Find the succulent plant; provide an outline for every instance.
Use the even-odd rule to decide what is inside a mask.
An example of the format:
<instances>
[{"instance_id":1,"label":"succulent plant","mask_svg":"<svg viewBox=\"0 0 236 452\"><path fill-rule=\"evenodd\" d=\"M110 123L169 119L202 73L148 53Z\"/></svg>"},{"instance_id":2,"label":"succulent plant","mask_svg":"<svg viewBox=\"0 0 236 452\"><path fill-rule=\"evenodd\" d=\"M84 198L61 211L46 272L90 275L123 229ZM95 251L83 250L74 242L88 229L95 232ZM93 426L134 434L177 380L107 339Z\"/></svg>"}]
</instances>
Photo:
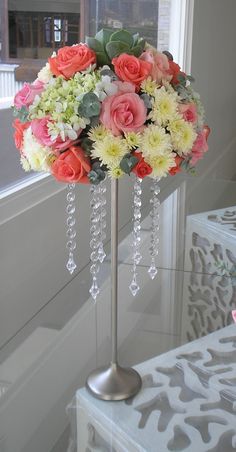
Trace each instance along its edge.
<instances>
[{"instance_id":1,"label":"succulent plant","mask_svg":"<svg viewBox=\"0 0 236 452\"><path fill-rule=\"evenodd\" d=\"M145 40L139 37L138 33L133 35L126 30L122 29L117 30L101 29L95 36L95 38L91 37L86 37L86 42L89 47L96 53L98 65L101 66L106 64L110 65L113 58L118 56L122 53L125 53L139 57L143 51L145 44Z\"/></svg>"}]
</instances>

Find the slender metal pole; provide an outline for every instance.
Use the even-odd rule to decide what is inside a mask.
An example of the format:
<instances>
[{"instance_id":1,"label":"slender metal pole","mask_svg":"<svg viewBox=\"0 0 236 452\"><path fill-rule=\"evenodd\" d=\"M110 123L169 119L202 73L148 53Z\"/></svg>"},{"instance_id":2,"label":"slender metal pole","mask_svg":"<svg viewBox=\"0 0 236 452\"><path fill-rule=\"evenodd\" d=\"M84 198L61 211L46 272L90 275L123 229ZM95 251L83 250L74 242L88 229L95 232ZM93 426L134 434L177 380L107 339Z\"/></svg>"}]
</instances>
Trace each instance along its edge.
<instances>
[{"instance_id":1,"label":"slender metal pole","mask_svg":"<svg viewBox=\"0 0 236 452\"><path fill-rule=\"evenodd\" d=\"M137 371L131 368L126 368L119 366L117 358L117 350L118 298L118 181L112 178L111 183L111 328L112 350L112 358L110 364L107 366L94 370L89 376L86 383L87 388L92 395L103 400L123 400L133 396L139 391L142 385L142 381L140 376Z\"/></svg>"},{"instance_id":2,"label":"slender metal pole","mask_svg":"<svg viewBox=\"0 0 236 452\"><path fill-rule=\"evenodd\" d=\"M112 357L111 364L117 364L117 323L118 307L117 303L118 297L118 179L112 179L111 182L111 328L112 350Z\"/></svg>"}]
</instances>

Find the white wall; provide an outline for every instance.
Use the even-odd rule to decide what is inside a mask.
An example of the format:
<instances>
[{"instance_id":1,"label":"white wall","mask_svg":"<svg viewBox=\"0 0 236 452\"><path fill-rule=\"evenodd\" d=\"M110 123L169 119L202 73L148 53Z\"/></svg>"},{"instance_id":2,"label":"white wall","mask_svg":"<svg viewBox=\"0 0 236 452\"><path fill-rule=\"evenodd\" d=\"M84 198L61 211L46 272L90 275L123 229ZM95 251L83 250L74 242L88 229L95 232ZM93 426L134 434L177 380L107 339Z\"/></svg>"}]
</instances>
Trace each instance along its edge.
<instances>
[{"instance_id":1,"label":"white wall","mask_svg":"<svg viewBox=\"0 0 236 452\"><path fill-rule=\"evenodd\" d=\"M223 178L229 178L236 177L236 84L235 80L236 68L235 48L236 36L236 27L235 23L236 15L236 0L195 0L194 7L193 41L192 50L192 74L196 79L194 86L201 95L206 111L206 115L207 121L212 130L209 141L210 149L208 154L199 166L199 170L204 173Z\"/></svg>"}]
</instances>

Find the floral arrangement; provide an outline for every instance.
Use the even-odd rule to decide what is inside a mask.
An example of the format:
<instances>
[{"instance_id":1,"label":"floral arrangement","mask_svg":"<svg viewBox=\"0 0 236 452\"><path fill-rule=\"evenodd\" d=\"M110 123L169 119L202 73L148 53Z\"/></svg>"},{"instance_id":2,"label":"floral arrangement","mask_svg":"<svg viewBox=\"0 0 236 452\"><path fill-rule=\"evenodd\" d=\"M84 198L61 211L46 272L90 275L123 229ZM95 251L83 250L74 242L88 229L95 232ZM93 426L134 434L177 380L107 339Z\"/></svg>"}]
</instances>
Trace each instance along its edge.
<instances>
[{"instance_id":1,"label":"floral arrangement","mask_svg":"<svg viewBox=\"0 0 236 452\"><path fill-rule=\"evenodd\" d=\"M88 37L84 43L62 48L50 58L45 66L40 71L34 83L25 83L14 99L14 113L15 143L20 152L21 164L25 171L42 171L49 172L59 181L67 183L86 183L99 184L106 176L106 172L112 178L119 178L125 174L135 173L141 180L145 177L160 178L186 170L192 172L197 162L208 149L207 140L210 129L204 123L204 111L198 95L192 88L190 82L194 80L182 71L169 52L160 53L136 34L132 36L127 30L100 30L93 39Z\"/></svg>"}]
</instances>

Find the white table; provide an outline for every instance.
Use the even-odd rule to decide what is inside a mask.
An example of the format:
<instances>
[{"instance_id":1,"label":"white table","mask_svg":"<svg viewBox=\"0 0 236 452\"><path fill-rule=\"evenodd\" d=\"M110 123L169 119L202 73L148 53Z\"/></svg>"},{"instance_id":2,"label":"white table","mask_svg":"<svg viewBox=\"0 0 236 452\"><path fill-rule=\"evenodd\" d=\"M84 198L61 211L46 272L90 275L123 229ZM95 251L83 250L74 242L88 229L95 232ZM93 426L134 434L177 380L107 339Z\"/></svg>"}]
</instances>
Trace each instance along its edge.
<instances>
[{"instance_id":1,"label":"white table","mask_svg":"<svg viewBox=\"0 0 236 452\"><path fill-rule=\"evenodd\" d=\"M103 402L92 397L85 388L79 390L76 395L77 441L77 452L107 451L118 452L134 452L138 451L157 452L175 451L196 452L231 452L236 451L236 325L232 325L136 366L143 379L143 386L141 392L132 400L124 402Z\"/></svg>"}]
</instances>

